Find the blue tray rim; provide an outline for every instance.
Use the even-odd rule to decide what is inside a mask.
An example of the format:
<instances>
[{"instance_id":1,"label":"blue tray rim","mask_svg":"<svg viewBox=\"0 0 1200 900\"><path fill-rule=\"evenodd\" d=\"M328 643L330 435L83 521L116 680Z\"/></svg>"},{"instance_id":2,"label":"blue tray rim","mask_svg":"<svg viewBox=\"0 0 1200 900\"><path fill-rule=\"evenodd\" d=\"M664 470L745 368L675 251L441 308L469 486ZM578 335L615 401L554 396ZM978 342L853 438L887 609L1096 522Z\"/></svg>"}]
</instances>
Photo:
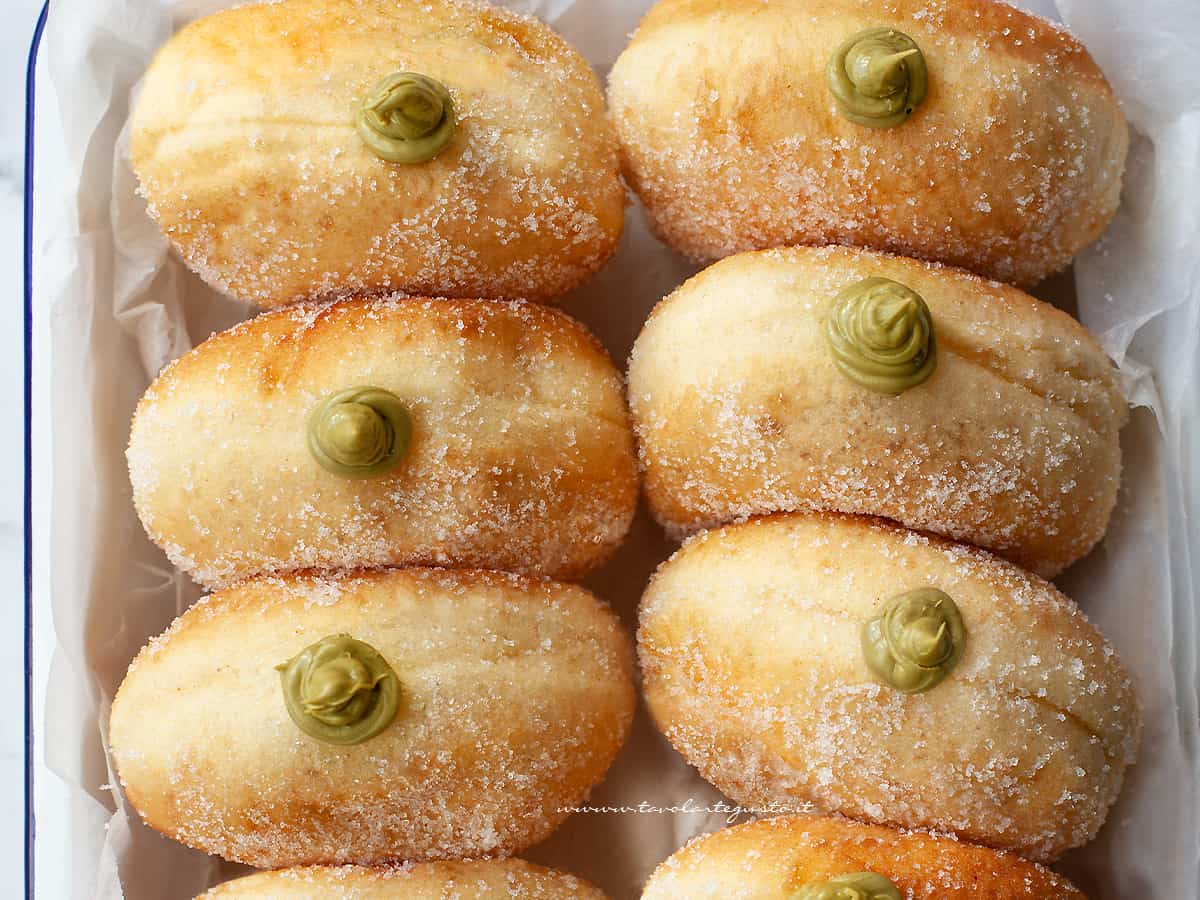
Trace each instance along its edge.
<instances>
[{"instance_id":1,"label":"blue tray rim","mask_svg":"<svg viewBox=\"0 0 1200 900\"><path fill-rule=\"evenodd\" d=\"M25 897L30 900L34 897L34 844L35 838L34 783L33 677L32 466L32 414L33 324L33 235L34 136L36 87L36 64L49 12L50 0L46 0L39 14L32 37L27 62L25 91L24 181L23 336L24 479L23 484L24 648L24 872Z\"/></svg>"}]
</instances>

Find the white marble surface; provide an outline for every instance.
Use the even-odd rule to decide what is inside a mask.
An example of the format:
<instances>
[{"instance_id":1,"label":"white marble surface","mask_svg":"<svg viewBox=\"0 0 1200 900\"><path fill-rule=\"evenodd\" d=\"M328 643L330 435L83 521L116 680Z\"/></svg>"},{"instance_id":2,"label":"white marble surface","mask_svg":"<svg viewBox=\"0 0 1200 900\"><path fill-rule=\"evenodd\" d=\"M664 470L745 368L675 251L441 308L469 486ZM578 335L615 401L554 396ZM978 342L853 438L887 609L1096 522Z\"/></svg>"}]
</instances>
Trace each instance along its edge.
<instances>
[{"instance_id":1,"label":"white marble surface","mask_svg":"<svg viewBox=\"0 0 1200 900\"><path fill-rule=\"evenodd\" d=\"M0 555L2 578L0 596L6 625L0 638L0 683L10 686L11 713L0 717L0 787L4 795L0 807L0 896L17 898L22 890L24 825L24 728L16 698L23 683L23 562L22 543L23 479L21 452L23 427L22 302L24 111L25 64L35 21L43 0L3 0L4 23L0 38L0 207L0 261L8 288L6 301L0 304L0 381L5 387L0 393L0 428L5 436L3 459L8 463L0 467Z\"/></svg>"}]
</instances>

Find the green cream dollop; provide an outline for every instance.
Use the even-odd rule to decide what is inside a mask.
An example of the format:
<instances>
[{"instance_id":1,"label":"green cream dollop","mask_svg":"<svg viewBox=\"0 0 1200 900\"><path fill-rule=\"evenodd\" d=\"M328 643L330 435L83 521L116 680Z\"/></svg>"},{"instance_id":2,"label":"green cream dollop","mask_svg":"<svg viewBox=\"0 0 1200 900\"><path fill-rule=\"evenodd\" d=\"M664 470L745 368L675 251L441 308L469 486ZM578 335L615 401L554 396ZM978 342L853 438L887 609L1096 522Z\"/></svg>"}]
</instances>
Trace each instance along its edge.
<instances>
[{"instance_id":1,"label":"green cream dollop","mask_svg":"<svg viewBox=\"0 0 1200 900\"><path fill-rule=\"evenodd\" d=\"M341 745L358 744L376 736L391 724L399 709L401 686L396 674L379 652L369 645L346 634L334 634L307 647L289 661L278 666L286 708L293 722L306 734L326 743Z\"/></svg>"},{"instance_id":2,"label":"green cream dollop","mask_svg":"<svg viewBox=\"0 0 1200 900\"><path fill-rule=\"evenodd\" d=\"M838 294L826 322L826 336L835 364L842 373L859 384L875 392L895 395L920 384L930 377L936 368L936 344L931 312L922 297L903 284L881 277L870 277L847 287Z\"/></svg>"},{"instance_id":3,"label":"green cream dollop","mask_svg":"<svg viewBox=\"0 0 1200 900\"><path fill-rule=\"evenodd\" d=\"M366 386L348 389L334 394L319 405L310 416L307 425L308 446L312 455L321 466L337 475L350 478L368 478L382 475L398 464L408 452L412 434L411 418L407 409L395 395L383 389Z\"/></svg>"},{"instance_id":4,"label":"green cream dollop","mask_svg":"<svg viewBox=\"0 0 1200 900\"><path fill-rule=\"evenodd\" d=\"M862 628L861 641L865 661L874 674L894 688L904 693L919 693L930 689L942 681L962 657L967 635L959 609L951 597L937 588L925 587L898 595L887 601L879 612Z\"/></svg>"},{"instance_id":5,"label":"green cream dollop","mask_svg":"<svg viewBox=\"0 0 1200 900\"><path fill-rule=\"evenodd\" d=\"M806 885L792 895L791 900L904 900L897 886L887 878L871 872L861 872L836 876L827 880Z\"/></svg>"},{"instance_id":6,"label":"green cream dollop","mask_svg":"<svg viewBox=\"0 0 1200 900\"><path fill-rule=\"evenodd\" d=\"M437 156L449 143L455 131L455 113L450 93L441 82L419 73L396 72L381 80L364 98L356 116L356 128L361 138L376 155L391 162L410 164L425 162Z\"/></svg>"},{"instance_id":7,"label":"green cream dollop","mask_svg":"<svg viewBox=\"0 0 1200 900\"><path fill-rule=\"evenodd\" d=\"M856 34L838 47L827 65L827 82L842 115L852 122L870 127L889 128L903 123L927 95L927 71L923 54L910 37L890 27L875 27Z\"/></svg>"}]
</instances>

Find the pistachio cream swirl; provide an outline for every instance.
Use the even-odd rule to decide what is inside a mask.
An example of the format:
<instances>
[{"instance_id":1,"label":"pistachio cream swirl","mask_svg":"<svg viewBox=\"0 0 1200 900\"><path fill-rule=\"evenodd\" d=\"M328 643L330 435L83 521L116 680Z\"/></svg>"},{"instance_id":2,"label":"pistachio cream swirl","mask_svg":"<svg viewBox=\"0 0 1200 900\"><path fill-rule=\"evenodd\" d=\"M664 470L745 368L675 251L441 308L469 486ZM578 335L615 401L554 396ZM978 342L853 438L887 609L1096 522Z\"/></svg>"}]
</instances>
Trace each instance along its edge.
<instances>
[{"instance_id":1,"label":"pistachio cream swirl","mask_svg":"<svg viewBox=\"0 0 1200 900\"><path fill-rule=\"evenodd\" d=\"M382 655L371 646L346 634L334 634L326 637L307 647L289 661L278 666L286 708L293 722L306 734L326 743L341 745L358 744L376 736L392 723L399 708L401 689L397 676Z\"/></svg>"},{"instance_id":2,"label":"pistachio cream swirl","mask_svg":"<svg viewBox=\"0 0 1200 900\"><path fill-rule=\"evenodd\" d=\"M849 286L838 294L826 322L826 338L838 369L849 378L872 391L889 394L898 394L925 381L936 368L936 347L932 316L922 297L904 285L886 278L871 277Z\"/></svg>"},{"instance_id":3,"label":"pistachio cream swirl","mask_svg":"<svg viewBox=\"0 0 1200 900\"><path fill-rule=\"evenodd\" d=\"M961 657L966 643L966 632L959 609L951 597L937 588L924 587L895 596L886 602L881 610L862 629L861 640L864 657L869 668L886 683L904 693L919 693L934 687L951 671Z\"/></svg>"},{"instance_id":4,"label":"pistachio cream swirl","mask_svg":"<svg viewBox=\"0 0 1200 900\"><path fill-rule=\"evenodd\" d=\"M853 35L837 48L827 65L827 82L842 115L853 123L876 128L889 128L902 124L927 95L927 70L922 52L910 37L890 27L875 27Z\"/></svg>"},{"instance_id":5,"label":"pistachio cream swirl","mask_svg":"<svg viewBox=\"0 0 1200 900\"><path fill-rule=\"evenodd\" d=\"M406 455L411 441L412 429L411 418L406 408L394 394L379 388L365 386L344 390L329 397L314 410L308 421L308 444L311 454L322 467L335 474L350 478L366 478L379 476L391 469Z\"/></svg>"},{"instance_id":6,"label":"pistachio cream swirl","mask_svg":"<svg viewBox=\"0 0 1200 900\"><path fill-rule=\"evenodd\" d=\"M903 900L902 895L893 882L883 876L870 872L862 872L836 876L827 880L806 885L792 895L791 900Z\"/></svg>"},{"instance_id":7,"label":"pistachio cream swirl","mask_svg":"<svg viewBox=\"0 0 1200 900\"><path fill-rule=\"evenodd\" d=\"M391 162L411 164L425 162L437 156L449 143L455 130L455 114L451 97L446 87L438 81L422 74L409 72L396 72L381 80L364 98L356 116L356 128L361 138L376 155Z\"/></svg>"}]
</instances>

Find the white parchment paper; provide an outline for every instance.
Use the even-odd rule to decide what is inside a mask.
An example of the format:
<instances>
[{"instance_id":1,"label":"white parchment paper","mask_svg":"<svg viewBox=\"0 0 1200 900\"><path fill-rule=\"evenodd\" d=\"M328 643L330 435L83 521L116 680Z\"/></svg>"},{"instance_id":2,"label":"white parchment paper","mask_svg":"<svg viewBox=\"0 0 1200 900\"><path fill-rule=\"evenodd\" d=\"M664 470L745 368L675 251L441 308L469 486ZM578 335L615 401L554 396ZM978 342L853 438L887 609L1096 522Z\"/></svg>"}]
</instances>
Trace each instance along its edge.
<instances>
[{"instance_id":1,"label":"white parchment paper","mask_svg":"<svg viewBox=\"0 0 1200 900\"><path fill-rule=\"evenodd\" d=\"M36 258L36 309L51 322L53 454L34 463L53 468L52 595L35 598L41 613L51 606L57 640L44 719L46 763L72 790L68 845L58 855L71 870L71 898L187 899L235 869L176 844L142 826L112 785L104 744L108 704L133 654L199 594L146 539L133 511L123 456L133 405L160 366L247 311L207 289L175 260L136 196L122 141L133 90L153 53L181 23L231 3L220 0L54 0L45 41L48 85L62 118L40 129L66 159L37 185L62 197L38 232L49 237ZM1075 310L1120 363L1131 402L1139 407L1122 437L1127 467L1122 498L1104 545L1058 580L1115 642L1139 683L1149 725L1139 763L1098 842L1065 858L1060 867L1096 900L1196 897L1200 874L1200 734L1198 719L1196 584L1200 583L1200 450L1196 424L1200 354L1200 2L1186 0L1026 0L1024 7L1064 21L1084 40L1113 83L1136 133L1121 214L1104 239L1077 262L1073 275L1045 285L1040 294ZM720 799L658 736L643 715L593 805L684 809L575 816L528 857L587 876L617 900L636 897L647 873L691 835L724 825L726 815L702 809ZM617 259L564 305L598 333L618 361L624 360L649 308L694 269L650 238L635 205ZM603 77L650 0L528 0L511 4L545 17L588 56ZM639 596L650 570L673 549L643 513L618 558L588 582L632 625Z\"/></svg>"}]
</instances>

